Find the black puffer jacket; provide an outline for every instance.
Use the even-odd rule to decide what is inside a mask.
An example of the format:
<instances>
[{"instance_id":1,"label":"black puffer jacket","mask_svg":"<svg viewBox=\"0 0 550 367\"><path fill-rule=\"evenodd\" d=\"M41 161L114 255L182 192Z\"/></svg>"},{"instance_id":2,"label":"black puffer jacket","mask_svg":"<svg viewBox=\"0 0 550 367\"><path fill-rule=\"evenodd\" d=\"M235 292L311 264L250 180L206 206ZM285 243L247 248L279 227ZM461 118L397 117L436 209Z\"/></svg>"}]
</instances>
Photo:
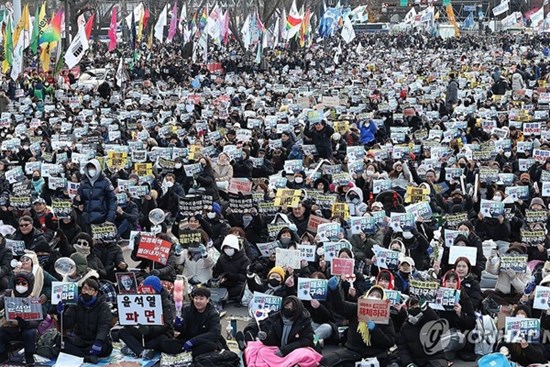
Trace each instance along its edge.
<instances>
[{"instance_id":1,"label":"black puffer jacket","mask_svg":"<svg viewBox=\"0 0 550 367\"><path fill-rule=\"evenodd\" d=\"M72 329L76 333L74 337L78 338L77 345L93 345L96 340L106 343L110 343L110 331L112 323L112 317L110 307L105 301L103 295L98 295L97 301L90 306L85 306L80 298L77 305L69 306L65 312L64 317L64 324L67 329Z\"/></svg>"},{"instance_id":2,"label":"black puffer jacket","mask_svg":"<svg viewBox=\"0 0 550 367\"><path fill-rule=\"evenodd\" d=\"M192 339L194 345L200 345L206 342L215 342L222 348L227 348L225 340L221 334L221 324L219 314L213 305L209 303L205 311L201 313L198 312L193 304L191 304L185 307L182 312L182 327L176 327L175 330L179 332L177 339L188 340Z\"/></svg>"},{"instance_id":3,"label":"black puffer jacket","mask_svg":"<svg viewBox=\"0 0 550 367\"><path fill-rule=\"evenodd\" d=\"M299 315L293 323L285 345L281 345L284 325L281 312L278 312L270 316L271 325L263 344L267 346L277 346L284 356L298 348L313 347L313 338L314 332L312 326L310 313L305 309L300 301L296 299L298 307L296 311Z\"/></svg>"},{"instance_id":4,"label":"black puffer jacket","mask_svg":"<svg viewBox=\"0 0 550 367\"><path fill-rule=\"evenodd\" d=\"M102 243L94 245L91 250L91 253L95 255L100 260L103 265L105 269L107 278L114 280L115 269L120 262L124 261L124 260L121 248L114 242L109 242L107 243Z\"/></svg>"},{"instance_id":5,"label":"black puffer jacket","mask_svg":"<svg viewBox=\"0 0 550 367\"><path fill-rule=\"evenodd\" d=\"M78 190L78 195L82 204L84 205L84 209L82 215L84 223L89 224L101 224L107 221L114 223L115 219L117 201L113 186L109 180L101 172L101 166L97 160L93 159L86 164L93 164L97 171L96 176L92 178L88 177L88 172L82 176L82 180Z\"/></svg>"},{"instance_id":6,"label":"black puffer jacket","mask_svg":"<svg viewBox=\"0 0 550 367\"><path fill-rule=\"evenodd\" d=\"M219 201L219 194L215 179L214 174L212 167L207 165L195 178L196 182L198 183L200 187L205 189L205 194L213 197L213 201Z\"/></svg>"},{"instance_id":7,"label":"black puffer jacket","mask_svg":"<svg viewBox=\"0 0 550 367\"><path fill-rule=\"evenodd\" d=\"M415 364L418 366L426 366L430 360L444 359L443 349L441 343L441 338L434 339L438 342L429 349L434 353L426 354L426 347L421 340L421 330L427 323L431 322L433 323L440 319L435 311L428 307L427 309L422 312L423 315L417 323L413 325L408 321L405 322L402 327L397 342L398 350L401 361L401 365L406 366L410 364Z\"/></svg>"},{"instance_id":8,"label":"black puffer jacket","mask_svg":"<svg viewBox=\"0 0 550 367\"><path fill-rule=\"evenodd\" d=\"M223 251L213 269L213 278L216 278L223 274L226 279L232 282L240 283L244 283L246 280L246 270L250 262L250 261L242 250L238 250L240 251L236 251L234 255L229 257Z\"/></svg>"},{"instance_id":9,"label":"black puffer jacket","mask_svg":"<svg viewBox=\"0 0 550 367\"><path fill-rule=\"evenodd\" d=\"M174 336L174 326L173 321L175 318L175 307L172 299L169 292L163 288L161 292L162 305L163 311L163 325L157 325L151 326L147 329L148 335L145 335L145 337L154 338L163 335L167 336L171 338Z\"/></svg>"},{"instance_id":10,"label":"black puffer jacket","mask_svg":"<svg viewBox=\"0 0 550 367\"><path fill-rule=\"evenodd\" d=\"M13 258L12 250L6 247L6 242L5 238L1 237L0 238L0 290L8 288L8 279L12 273L12 269L11 262Z\"/></svg>"},{"instance_id":11,"label":"black puffer jacket","mask_svg":"<svg viewBox=\"0 0 550 367\"><path fill-rule=\"evenodd\" d=\"M25 248L28 250L34 250L37 244L44 243L49 244L43 232L39 229L33 228L33 231L26 235L22 234L19 230L10 237L10 239L18 241L25 241Z\"/></svg>"}]
</instances>

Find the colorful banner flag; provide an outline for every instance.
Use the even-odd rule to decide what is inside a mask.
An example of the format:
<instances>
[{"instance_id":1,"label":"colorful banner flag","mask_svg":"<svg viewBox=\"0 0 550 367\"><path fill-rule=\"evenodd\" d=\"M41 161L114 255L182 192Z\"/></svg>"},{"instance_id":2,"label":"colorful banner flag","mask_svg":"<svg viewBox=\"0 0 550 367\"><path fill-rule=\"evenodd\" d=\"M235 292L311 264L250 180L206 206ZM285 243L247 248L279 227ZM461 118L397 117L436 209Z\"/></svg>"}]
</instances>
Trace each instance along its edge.
<instances>
[{"instance_id":1,"label":"colorful banner flag","mask_svg":"<svg viewBox=\"0 0 550 367\"><path fill-rule=\"evenodd\" d=\"M177 30L178 16L177 11L178 13L177 0L174 0L174 4L172 10L172 16L169 29L167 40L167 42L172 42Z\"/></svg>"},{"instance_id":2,"label":"colorful banner flag","mask_svg":"<svg viewBox=\"0 0 550 367\"><path fill-rule=\"evenodd\" d=\"M32 34L30 46L33 54L36 55L38 52L38 43L41 30L45 25L45 16L46 11L45 2L40 6L42 7L37 7L34 21Z\"/></svg>"},{"instance_id":3,"label":"colorful banner flag","mask_svg":"<svg viewBox=\"0 0 550 367\"><path fill-rule=\"evenodd\" d=\"M61 23L63 16L63 11L58 11L52 18L49 25L45 28L44 33L40 35L39 40L39 46L45 43L56 42L61 40Z\"/></svg>"},{"instance_id":4,"label":"colorful banner flag","mask_svg":"<svg viewBox=\"0 0 550 367\"><path fill-rule=\"evenodd\" d=\"M302 21L302 17L298 11L295 0L293 2L289 13L286 19L286 27L287 34L286 39L289 40L291 39L299 32Z\"/></svg>"},{"instance_id":5,"label":"colorful banner flag","mask_svg":"<svg viewBox=\"0 0 550 367\"><path fill-rule=\"evenodd\" d=\"M111 20L109 29L108 34L109 40L109 46L108 51L111 52L116 48L117 42L117 7L113 7L112 9Z\"/></svg>"}]
</instances>

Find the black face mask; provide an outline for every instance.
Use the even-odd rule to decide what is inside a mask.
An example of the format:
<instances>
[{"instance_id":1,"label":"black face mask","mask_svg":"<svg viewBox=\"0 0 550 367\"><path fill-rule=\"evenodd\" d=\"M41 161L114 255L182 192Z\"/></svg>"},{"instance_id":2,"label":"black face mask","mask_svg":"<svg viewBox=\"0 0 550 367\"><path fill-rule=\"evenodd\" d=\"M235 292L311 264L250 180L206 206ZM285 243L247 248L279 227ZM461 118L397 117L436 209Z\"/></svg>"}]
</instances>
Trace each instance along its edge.
<instances>
[{"instance_id":1,"label":"black face mask","mask_svg":"<svg viewBox=\"0 0 550 367\"><path fill-rule=\"evenodd\" d=\"M465 163L461 163L458 165L462 168L465 168L466 166L466 164Z\"/></svg>"},{"instance_id":2,"label":"black face mask","mask_svg":"<svg viewBox=\"0 0 550 367\"><path fill-rule=\"evenodd\" d=\"M405 272L399 271L400 275L405 279L408 279L410 274L409 272Z\"/></svg>"},{"instance_id":3,"label":"black face mask","mask_svg":"<svg viewBox=\"0 0 550 367\"><path fill-rule=\"evenodd\" d=\"M293 318L294 314L294 310L293 309L283 308L283 312L282 312L284 317L288 319L289 319Z\"/></svg>"},{"instance_id":4,"label":"black face mask","mask_svg":"<svg viewBox=\"0 0 550 367\"><path fill-rule=\"evenodd\" d=\"M88 294L83 294L85 293L81 294L81 297L84 302L88 302L92 300L93 296Z\"/></svg>"},{"instance_id":5,"label":"black face mask","mask_svg":"<svg viewBox=\"0 0 550 367\"><path fill-rule=\"evenodd\" d=\"M36 181L40 180L40 177L33 177L33 181Z\"/></svg>"},{"instance_id":6,"label":"black face mask","mask_svg":"<svg viewBox=\"0 0 550 367\"><path fill-rule=\"evenodd\" d=\"M268 284L272 287L279 287L277 286L281 285L281 283L278 279L269 279Z\"/></svg>"}]
</instances>

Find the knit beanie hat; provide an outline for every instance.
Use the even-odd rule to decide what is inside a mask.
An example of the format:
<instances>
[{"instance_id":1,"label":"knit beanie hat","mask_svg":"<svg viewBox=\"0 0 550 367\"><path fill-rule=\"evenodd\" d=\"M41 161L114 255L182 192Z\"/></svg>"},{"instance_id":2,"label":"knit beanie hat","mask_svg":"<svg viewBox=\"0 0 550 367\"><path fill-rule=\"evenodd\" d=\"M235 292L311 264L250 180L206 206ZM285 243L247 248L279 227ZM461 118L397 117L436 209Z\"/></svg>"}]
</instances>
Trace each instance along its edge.
<instances>
[{"instance_id":1,"label":"knit beanie hat","mask_svg":"<svg viewBox=\"0 0 550 367\"><path fill-rule=\"evenodd\" d=\"M282 267L278 266L274 266L269 272L267 277L269 280L270 275L274 273L279 275L284 282L285 278L285 271Z\"/></svg>"},{"instance_id":2,"label":"knit beanie hat","mask_svg":"<svg viewBox=\"0 0 550 367\"><path fill-rule=\"evenodd\" d=\"M148 276L143 282L143 286L147 286L155 290L156 294L161 292L163 287L160 279L156 276Z\"/></svg>"}]
</instances>

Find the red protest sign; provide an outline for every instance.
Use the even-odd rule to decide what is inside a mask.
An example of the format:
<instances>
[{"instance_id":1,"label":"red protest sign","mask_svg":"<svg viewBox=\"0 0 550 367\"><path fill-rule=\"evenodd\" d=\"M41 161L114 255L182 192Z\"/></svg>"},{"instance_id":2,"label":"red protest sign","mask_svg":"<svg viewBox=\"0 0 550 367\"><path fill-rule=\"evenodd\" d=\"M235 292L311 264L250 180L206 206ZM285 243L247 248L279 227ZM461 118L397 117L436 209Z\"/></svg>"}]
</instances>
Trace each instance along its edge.
<instances>
[{"instance_id":1,"label":"red protest sign","mask_svg":"<svg viewBox=\"0 0 550 367\"><path fill-rule=\"evenodd\" d=\"M360 298L358 301L358 320L366 322L370 320L374 321L377 324L388 324L390 315L390 300L380 300L366 299Z\"/></svg>"},{"instance_id":2,"label":"red protest sign","mask_svg":"<svg viewBox=\"0 0 550 367\"><path fill-rule=\"evenodd\" d=\"M154 236L148 235L141 235L136 256L146 259L162 264L166 264L169 256L172 245L169 241L163 240Z\"/></svg>"},{"instance_id":3,"label":"red protest sign","mask_svg":"<svg viewBox=\"0 0 550 367\"><path fill-rule=\"evenodd\" d=\"M354 259L344 258L333 258L331 262L331 274L334 275L341 275L345 276L354 274Z\"/></svg>"},{"instance_id":4,"label":"red protest sign","mask_svg":"<svg viewBox=\"0 0 550 367\"><path fill-rule=\"evenodd\" d=\"M307 230L313 233L317 233L318 226L321 224L326 223L330 223L330 220L326 219L322 217L311 214L307 226Z\"/></svg>"}]
</instances>

